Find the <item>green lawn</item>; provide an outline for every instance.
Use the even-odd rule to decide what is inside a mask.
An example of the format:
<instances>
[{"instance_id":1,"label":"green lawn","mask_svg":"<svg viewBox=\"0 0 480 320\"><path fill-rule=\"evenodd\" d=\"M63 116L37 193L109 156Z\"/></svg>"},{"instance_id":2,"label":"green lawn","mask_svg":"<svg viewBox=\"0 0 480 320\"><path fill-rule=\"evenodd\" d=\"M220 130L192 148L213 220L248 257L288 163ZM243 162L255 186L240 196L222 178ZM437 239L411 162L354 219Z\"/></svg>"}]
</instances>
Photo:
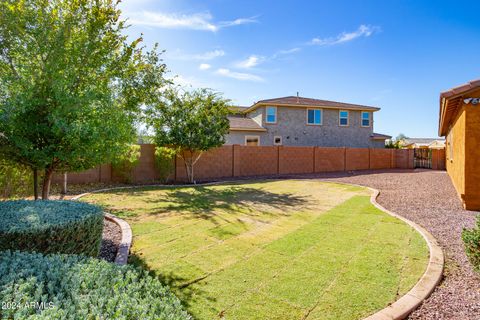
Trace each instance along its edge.
<instances>
[{"instance_id":1,"label":"green lawn","mask_svg":"<svg viewBox=\"0 0 480 320\"><path fill-rule=\"evenodd\" d=\"M114 191L87 196L84 200L104 205L111 212L126 219L132 225L134 240L130 261L153 271L169 285L196 319L359 319L385 307L410 289L424 272L428 261L428 248L423 238L408 225L375 208L369 201L369 191L363 188L308 180L287 180L231 183L216 186L165 188L146 188Z\"/></svg>"}]
</instances>

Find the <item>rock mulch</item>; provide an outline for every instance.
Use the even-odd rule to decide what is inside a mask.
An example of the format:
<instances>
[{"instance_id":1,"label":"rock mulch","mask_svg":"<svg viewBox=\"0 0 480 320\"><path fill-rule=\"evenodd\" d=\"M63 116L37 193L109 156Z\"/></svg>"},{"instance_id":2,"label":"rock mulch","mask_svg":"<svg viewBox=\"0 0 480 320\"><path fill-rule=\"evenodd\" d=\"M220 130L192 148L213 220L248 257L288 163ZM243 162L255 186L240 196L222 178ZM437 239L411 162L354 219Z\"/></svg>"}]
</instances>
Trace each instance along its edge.
<instances>
[{"instance_id":1,"label":"rock mulch","mask_svg":"<svg viewBox=\"0 0 480 320\"><path fill-rule=\"evenodd\" d=\"M104 221L104 226L101 246L99 258L103 259L110 262L114 262L116 257L119 245L121 241L121 230L119 226L113 222L106 219Z\"/></svg>"},{"instance_id":2,"label":"rock mulch","mask_svg":"<svg viewBox=\"0 0 480 320\"><path fill-rule=\"evenodd\" d=\"M427 300L415 311L410 315L409 319L480 319L480 276L474 272L465 254L461 234L463 228L470 228L474 226L477 212L464 210L452 184L445 171L417 170L386 172L361 172L351 175L324 175L329 180L364 185L380 190L380 195L377 201L386 208L415 222L427 229L437 240L444 251L446 259L444 279Z\"/></svg>"}]
</instances>

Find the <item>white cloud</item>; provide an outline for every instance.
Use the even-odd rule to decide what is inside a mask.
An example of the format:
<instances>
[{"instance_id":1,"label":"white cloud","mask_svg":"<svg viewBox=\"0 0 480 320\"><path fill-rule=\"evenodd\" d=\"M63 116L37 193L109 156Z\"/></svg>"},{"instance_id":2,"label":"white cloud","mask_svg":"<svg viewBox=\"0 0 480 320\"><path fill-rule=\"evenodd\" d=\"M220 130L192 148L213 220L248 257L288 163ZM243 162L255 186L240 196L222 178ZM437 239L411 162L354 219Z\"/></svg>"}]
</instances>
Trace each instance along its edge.
<instances>
[{"instance_id":1,"label":"white cloud","mask_svg":"<svg viewBox=\"0 0 480 320\"><path fill-rule=\"evenodd\" d=\"M211 65L209 64L203 63L199 65L199 69L202 70L207 70L211 68Z\"/></svg>"},{"instance_id":2,"label":"white cloud","mask_svg":"<svg viewBox=\"0 0 480 320\"><path fill-rule=\"evenodd\" d=\"M231 70L225 68L221 68L216 71L216 74L226 77L227 77L239 80L246 81L262 82L265 80L259 76L253 74L236 72L232 72Z\"/></svg>"},{"instance_id":3,"label":"white cloud","mask_svg":"<svg viewBox=\"0 0 480 320\"><path fill-rule=\"evenodd\" d=\"M309 44L316 45L324 46L333 45L339 44L351 41L361 37L368 37L379 30L379 28L374 26L360 25L358 29L352 32L344 32L340 34L335 37L325 38L315 38L311 40Z\"/></svg>"},{"instance_id":4,"label":"white cloud","mask_svg":"<svg viewBox=\"0 0 480 320\"><path fill-rule=\"evenodd\" d=\"M235 64L236 67L246 69L254 67L261 63L265 61L265 57L261 56L251 55L246 60L240 61Z\"/></svg>"},{"instance_id":5,"label":"white cloud","mask_svg":"<svg viewBox=\"0 0 480 320\"><path fill-rule=\"evenodd\" d=\"M225 51L221 50L216 49L218 50L208 51L203 53L195 54L185 54L180 52L182 51L176 51L173 55L169 56L169 58L177 60L212 60L216 58L221 57L225 55Z\"/></svg>"},{"instance_id":6,"label":"white cloud","mask_svg":"<svg viewBox=\"0 0 480 320\"><path fill-rule=\"evenodd\" d=\"M277 51L276 55L283 55L295 53L301 50L302 49L298 47L294 47L296 48L292 48L287 50L281 50Z\"/></svg>"},{"instance_id":7,"label":"white cloud","mask_svg":"<svg viewBox=\"0 0 480 320\"><path fill-rule=\"evenodd\" d=\"M215 32L223 28L253 23L257 22L256 17L246 18L240 18L230 21L222 21L217 23L213 21L213 16L208 12L188 14L168 13L149 11L130 11L124 13L126 17L129 17L129 22L136 25L143 25L153 27L175 29L184 29L208 31Z\"/></svg>"},{"instance_id":8,"label":"white cloud","mask_svg":"<svg viewBox=\"0 0 480 320\"><path fill-rule=\"evenodd\" d=\"M281 56L289 55L301 51L301 48L297 47L295 47L290 49L284 50L280 50L273 54L271 58L274 59L276 59L280 57Z\"/></svg>"},{"instance_id":9,"label":"white cloud","mask_svg":"<svg viewBox=\"0 0 480 320\"><path fill-rule=\"evenodd\" d=\"M177 75L170 79L171 80L175 83L173 84L179 85L183 87L190 87L195 88L205 86L199 80L193 77L186 77L181 75Z\"/></svg>"}]
</instances>

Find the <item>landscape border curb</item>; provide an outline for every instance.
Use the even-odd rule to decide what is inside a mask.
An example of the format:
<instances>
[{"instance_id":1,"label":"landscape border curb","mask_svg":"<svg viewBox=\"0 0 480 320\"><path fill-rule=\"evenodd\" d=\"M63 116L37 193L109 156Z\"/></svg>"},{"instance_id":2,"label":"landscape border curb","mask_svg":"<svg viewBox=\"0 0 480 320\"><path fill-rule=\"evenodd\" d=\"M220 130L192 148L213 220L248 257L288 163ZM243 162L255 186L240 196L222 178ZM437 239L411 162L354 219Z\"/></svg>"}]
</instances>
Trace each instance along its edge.
<instances>
[{"instance_id":1,"label":"landscape border curb","mask_svg":"<svg viewBox=\"0 0 480 320\"><path fill-rule=\"evenodd\" d=\"M114 261L115 264L120 265L126 265L127 263L129 254L133 239L133 235L132 230L129 224L125 220L121 219L114 215L104 212L104 218L116 224L120 229L121 233L121 237L117 252ZM70 201L75 201L79 199L84 196L101 191L99 190L93 191L88 193L84 193L77 196L71 198Z\"/></svg>"},{"instance_id":2,"label":"landscape border curb","mask_svg":"<svg viewBox=\"0 0 480 320\"><path fill-rule=\"evenodd\" d=\"M126 265L127 263L130 250L132 243L132 231L130 225L126 221L108 213L105 213L105 219L106 219L116 224L121 230L121 239L118 248L114 263L118 265Z\"/></svg>"},{"instance_id":3,"label":"landscape border curb","mask_svg":"<svg viewBox=\"0 0 480 320\"><path fill-rule=\"evenodd\" d=\"M390 305L363 319L364 320L399 320L404 319L418 307L432 293L443 277L444 259L444 254L436 239L425 229L416 223L404 217L385 208L376 201L381 192L374 188L357 184L340 182L328 179L314 179L311 180L317 180L323 182L333 183L366 188L371 191L370 202L378 209L392 216L401 220L409 225L422 235L426 242L429 248L429 261L426 270L418 282L404 295ZM122 231L122 240L116 256L115 263L123 265L127 263L128 256L132 241L132 232L129 224L125 221L113 215L106 213L105 217L118 225ZM151 187L195 187L191 184L183 185L163 185L157 184L155 185L115 187L96 190L73 197L71 200L76 200L89 194L115 190ZM229 180L198 184L198 186L213 185L236 182L241 182L246 180ZM265 181L282 179L269 179L256 179ZM293 176L292 178L283 178L289 180L297 180Z\"/></svg>"},{"instance_id":4,"label":"landscape border curb","mask_svg":"<svg viewBox=\"0 0 480 320\"><path fill-rule=\"evenodd\" d=\"M377 199L381 192L374 188L363 185L357 184L340 182L326 179L318 179L321 181L346 185L366 188L373 192L370 197L370 202L378 209L390 215L403 221L420 233L427 243L429 250L429 262L424 273L418 282L404 295L388 306L365 318L362 320L400 320L404 319L417 308L424 300L428 298L443 278L444 258L443 252L436 239L425 229L416 223L398 214L387 209L378 203Z\"/></svg>"}]
</instances>

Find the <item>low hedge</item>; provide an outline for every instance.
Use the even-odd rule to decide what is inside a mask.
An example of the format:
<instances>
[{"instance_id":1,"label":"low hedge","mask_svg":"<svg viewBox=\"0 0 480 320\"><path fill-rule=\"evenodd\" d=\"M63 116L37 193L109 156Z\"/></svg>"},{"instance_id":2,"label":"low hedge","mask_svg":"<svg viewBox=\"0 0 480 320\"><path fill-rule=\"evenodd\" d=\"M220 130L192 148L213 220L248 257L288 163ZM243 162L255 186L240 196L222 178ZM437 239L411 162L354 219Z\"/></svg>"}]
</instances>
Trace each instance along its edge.
<instances>
[{"instance_id":1,"label":"low hedge","mask_svg":"<svg viewBox=\"0 0 480 320\"><path fill-rule=\"evenodd\" d=\"M17 201L6 201L0 202L0 250L9 250L32 251L47 253L81 254L91 256L98 256L102 237L103 225L103 212L100 207L84 203L69 201L33 201L19 200Z\"/></svg>"},{"instance_id":2,"label":"low hedge","mask_svg":"<svg viewBox=\"0 0 480 320\"><path fill-rule=\"evenodd\" d=\"M477 216L477 227L472 229L464 229L462 233L462 238L465 245L465 249L466 253L470 260L474 268L478 272L480 272L480 216Z\"/></svg>"},{"instance_id":3,"label":"low hedge","mask_svg":"<svg viewBox=\"0 0 480 320\"><path fill-rule=\"evenodd\" d=\"M145 272L130 266L120 266L96 259L83 256L58 254L46 255L35 253L5 251L0 254L0 300L3 304L0 310L0 319L157 319L175 320L180 319L191 319L181 305L180 301L165 287L156 279L150 276Z\"/></svg>"}]
</instances>

